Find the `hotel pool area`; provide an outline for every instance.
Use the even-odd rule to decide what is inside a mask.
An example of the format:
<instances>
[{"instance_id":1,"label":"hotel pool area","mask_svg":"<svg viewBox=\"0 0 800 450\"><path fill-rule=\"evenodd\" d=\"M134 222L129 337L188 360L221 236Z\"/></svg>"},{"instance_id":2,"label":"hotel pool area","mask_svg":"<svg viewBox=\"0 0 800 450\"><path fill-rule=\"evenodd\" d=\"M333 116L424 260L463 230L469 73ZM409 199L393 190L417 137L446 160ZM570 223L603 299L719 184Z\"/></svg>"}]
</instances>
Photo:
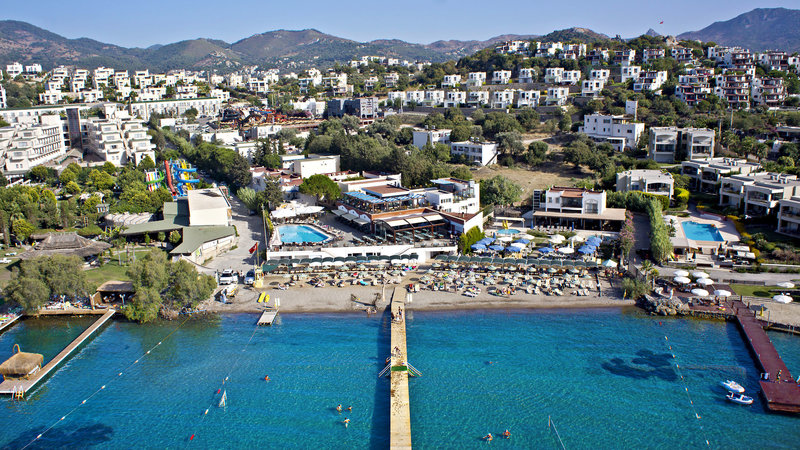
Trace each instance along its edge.
<instances>
[{"instance_id":1,"label":"hotel pool area","mask_svg":"<svg viewBox=\"0 0 800 450\"><path fill-rule=\"evenodd\" d=\"M698 223L689 221L685 221L680 223L686 237L686 238L698 241L706 241L723 242L725 241L717 228L711 224Z\"/></svg>"},{"instance_id":2,"label":"hotel pool area","mask_svg":"<svg viewBox=\"0 0 800 450\"><path fill-rule=\"evenodd\" d=\"M501 229L496 231L497 236L498 235L514 235L520 233L520 231L515 229Z\"/></svg>"},{"instance_id":3,"label":"hotel pool area","mask_svg":"<svg viewBox=\"0 0 800 450\"><path fill-rule=\"evenodd\" d=\"M309 225L277 225L277 229L282 243L293 243L297 244L308 243L316 243L327 242L332 237L314 227Z\"/></svg>"}]
</instances>

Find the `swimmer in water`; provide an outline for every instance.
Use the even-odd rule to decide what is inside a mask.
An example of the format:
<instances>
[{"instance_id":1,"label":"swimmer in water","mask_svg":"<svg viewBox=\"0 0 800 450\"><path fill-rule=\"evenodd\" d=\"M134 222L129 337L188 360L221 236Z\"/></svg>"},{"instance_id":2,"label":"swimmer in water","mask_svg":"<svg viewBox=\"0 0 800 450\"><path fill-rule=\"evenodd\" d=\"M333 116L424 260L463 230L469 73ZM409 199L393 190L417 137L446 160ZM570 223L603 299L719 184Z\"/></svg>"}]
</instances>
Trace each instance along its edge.
<instances>
[{"instance_id":1,"label":"swimmer in water","mask_svg":"<svg viewBox=\"0 0 800 450\"><path fill-rule=\"evenodd\" d=\"M337 412L341 413L342 411L342 406L340 403L336 408Z\"/></svg>"},{"instance_id":2,"label":"swimmer in water","mask_svg":"<svg viewBox=\"0 0 800 450\"><path fill-rule=\"evenodd\" d=\"M493 435L490 433L487 434L487 435L483 437L484 440L488 442L492 441L493 439Z\"/></svg>"},{"instance_id":3,"label":"swimmer in water","mask_svg":"<svg viewBox=\"0 0 800 450\"><path fill-rule=\"evenodd\" d=\"M268 375L267 374L264 378L264 380L268 382L271 381Z\"/></svg>"},{"instance_id":4,"label":"swimmer in water","mask_svg":"<svg viewBox=\"0 0 800 450\"><path fill-rule=\"evenodd\" d=\"M348 406L347 408L348 409L346 410L351 412L352 410L352 406Z\"/></svg>"},{"instance_id":5,"label":"swimmer in water","mask_svg":"<svg viewBox=\"0 0 800 450\"><path fill-rule=\"evenodd\" d=\"M349 424L350 420L349 418L345 418L343 421L344 426L347 428Z\"/></svg>"},{"instance_id":6,"label":"swimmer in water","mask_svg":"<svg viewBox=\"0 0 800 450\"><path fill-rule=\"evenodd\" d=\"M503 436L505 439L509 439L511 434L509 430L507 429L503 432Z\"/></svg>"}]
</instances>

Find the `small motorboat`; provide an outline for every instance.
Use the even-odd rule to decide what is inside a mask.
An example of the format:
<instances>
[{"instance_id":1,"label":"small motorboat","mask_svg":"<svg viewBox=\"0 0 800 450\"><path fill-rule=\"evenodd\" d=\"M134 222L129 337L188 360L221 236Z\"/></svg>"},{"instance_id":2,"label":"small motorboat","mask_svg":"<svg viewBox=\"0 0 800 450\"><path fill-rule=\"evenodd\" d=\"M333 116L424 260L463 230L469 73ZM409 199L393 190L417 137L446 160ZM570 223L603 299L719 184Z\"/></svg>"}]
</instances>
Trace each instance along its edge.
<instances>
[{"instance_id":1,"label":"small motorboat","mask_svg":"<svg viewBox=\"0 0 800 450\"><path fill-rule=\"evenodd\" d=\"M754 401L752 397L746 396L742 394L736 394L731 392L725 397L730 401L738 404L745 405L751 405Z\"/></svg>"},{"instance_id":2,"label":"small motorboat","mask_svg":"<svg viewBox=\"0 0 800 450\"><path fill-rule=\"evenodd\" d=\"M719 383L730 392L735 393L741 394L745 392L745 388L736 382L732 380L727 380Z\"/></svg>"}]
</instances>

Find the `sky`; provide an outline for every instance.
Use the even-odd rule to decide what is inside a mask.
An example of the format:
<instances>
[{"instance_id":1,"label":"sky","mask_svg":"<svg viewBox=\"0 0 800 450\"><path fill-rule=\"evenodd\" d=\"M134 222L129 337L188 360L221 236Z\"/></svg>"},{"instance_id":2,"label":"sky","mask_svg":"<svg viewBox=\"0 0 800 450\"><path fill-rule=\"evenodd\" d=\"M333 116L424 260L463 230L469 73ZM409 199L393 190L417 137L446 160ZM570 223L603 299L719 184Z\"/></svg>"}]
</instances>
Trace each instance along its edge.
<instances>
[{"instance_id":1,"label":"sky","mask_svg":"<svg viewBox=\"0 0 800 450\"><path fill-rule=\"evenodd\" d=\"M279 29L293 30L311 28L340 37L361 41L377 39L401 39L409 42L428 43L438 40L484 40L500 34L545 34L557 29L583 27L612 36L635 37L652 28L661 34L677 34L700 29L716 21L727 20L757 7L800 7L798 0L781 0L758 2L747 0L573 0L569 1L537 0L410 0L402 1L313 0L293 1L259 0L157 0L120 1L106 0L38 0L34 1L13 1L13 7L2 9L2 18L24 21L69 38L87 37L103 42L130 47L145 47L201 37L219 39L231 43L258 33Z\"/></svg>"}]
</instances>

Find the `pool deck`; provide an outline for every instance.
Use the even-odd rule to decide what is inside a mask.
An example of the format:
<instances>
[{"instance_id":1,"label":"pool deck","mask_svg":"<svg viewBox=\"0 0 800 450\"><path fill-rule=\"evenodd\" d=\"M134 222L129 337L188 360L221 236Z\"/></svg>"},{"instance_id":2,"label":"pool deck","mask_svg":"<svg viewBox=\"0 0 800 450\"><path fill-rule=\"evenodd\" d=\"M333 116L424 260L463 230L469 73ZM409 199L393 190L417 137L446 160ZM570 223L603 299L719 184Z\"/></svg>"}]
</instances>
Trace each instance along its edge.
<instances>
[{"instance_id":1,"label":"pool deck","mask_svg":"<svg viewBox=\"0 0 800 450\"><path fill-rule=\"evenodd\" d=\"M670 238L675 248L716 249L720 246L740 241L740 237L734 226L733 222L727 219L723 220L716 216L705 214L692 213L689 217L668 216L664 216L665 220L671 220L676 222L675 229L675 236ZM719 232L724 241L715 241L695 240L687 237L682 225L683 222L693 222L701 224L713 225Z\"/></svg>"},{"instance_id":2,"label":"pool deck","mask_svg":"<svg viewBox=\"0 0 800 450\"><path fill-rule=\"evenodd\" d=\"M411 449L410 404L408 378L408 370L392 370L397 366L406 365L407 359L405 312L406 291L402 288L394 288L390 308L393 313L400 311L402 319L391 323L391 365L392 369L390 373L390 449ZM399 349L399 353L393 352L395 348Z\"/></svg>"}]
</instances>

